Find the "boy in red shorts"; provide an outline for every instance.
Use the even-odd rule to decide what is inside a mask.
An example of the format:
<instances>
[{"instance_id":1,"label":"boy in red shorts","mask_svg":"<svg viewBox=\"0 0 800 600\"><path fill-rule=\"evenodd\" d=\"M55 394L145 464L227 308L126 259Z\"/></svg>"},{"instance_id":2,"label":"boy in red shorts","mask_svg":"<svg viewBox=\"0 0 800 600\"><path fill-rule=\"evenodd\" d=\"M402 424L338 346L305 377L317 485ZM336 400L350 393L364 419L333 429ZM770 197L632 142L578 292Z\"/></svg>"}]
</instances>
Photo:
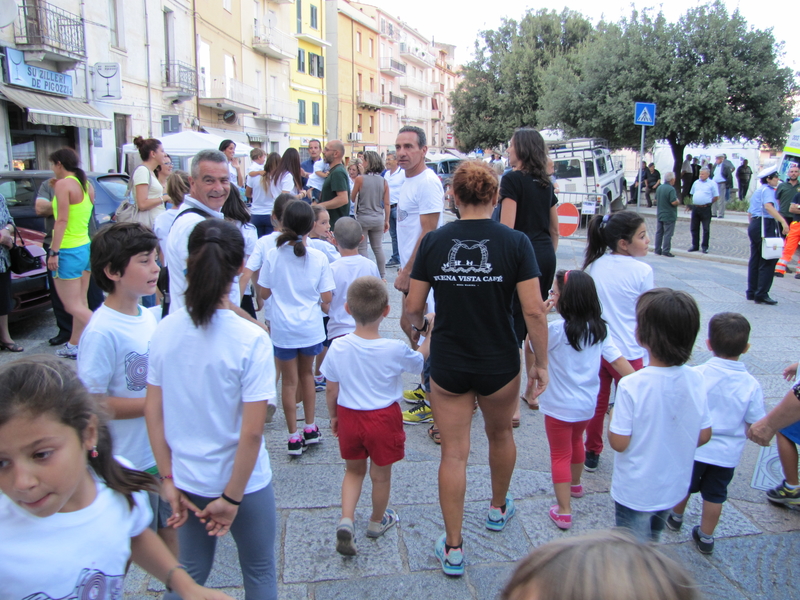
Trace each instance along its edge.
<instances>
[{"instance_id":1,"label":"boy in red shorts","mask_svg":"<svg viewBox=\"0 0 800 600\"><path fill-rule=\"evenodd\" d=\"M396 512L388 507L390 493L392 464L404 458L405 435L399 403L403 389L401 376L403 372L419 373L429 352L429 338L415 351L399 340L382 339L379 332L380 323L389 314L388 296L385 283L379 278L367 276L355 279L348 288L345 308L357 324L354 332L334 340L320 369L327 381L326 395L332 434L339 439L340 452L347 465L342 486L342 517L337 528L337 552L349 556L356 555L354 526L355 510L367 471L367 458L372 459L369 470L372 483L372 512L366 534L370 538L379 538L399 520Z\"/></svg>"}]
</instances>

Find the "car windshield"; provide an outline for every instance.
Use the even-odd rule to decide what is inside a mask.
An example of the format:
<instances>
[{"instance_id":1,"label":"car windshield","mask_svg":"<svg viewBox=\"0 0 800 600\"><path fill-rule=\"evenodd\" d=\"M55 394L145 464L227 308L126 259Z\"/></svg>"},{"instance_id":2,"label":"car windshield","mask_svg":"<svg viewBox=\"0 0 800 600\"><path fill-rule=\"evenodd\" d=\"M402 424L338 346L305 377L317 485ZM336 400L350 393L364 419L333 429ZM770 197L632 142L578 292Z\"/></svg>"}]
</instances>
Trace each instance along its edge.
<instances>
[{"instance_id":1,"label":"car windshield","mask_svg":"<svg viewBox=\"0 0 800 600\"><path fill-rule=\"evenodd\" d=\"M32 206L38 187L39 182L31 178L10 178L0 177L0 193L6 200L7 206L11 207L18 206Z\"/></svg>"},{"instance_id":2,"label":"car windshield","mask_svg":"<svg viewBox=\"0 0 800 600\"><path fill-rule=\"evenodd\" d=\"M128 178L121 175L108 175L110 176L99 177L96 182L107 192L117 200L122 201L127 193L128 183Z\"/></svg>"}]
</instances>

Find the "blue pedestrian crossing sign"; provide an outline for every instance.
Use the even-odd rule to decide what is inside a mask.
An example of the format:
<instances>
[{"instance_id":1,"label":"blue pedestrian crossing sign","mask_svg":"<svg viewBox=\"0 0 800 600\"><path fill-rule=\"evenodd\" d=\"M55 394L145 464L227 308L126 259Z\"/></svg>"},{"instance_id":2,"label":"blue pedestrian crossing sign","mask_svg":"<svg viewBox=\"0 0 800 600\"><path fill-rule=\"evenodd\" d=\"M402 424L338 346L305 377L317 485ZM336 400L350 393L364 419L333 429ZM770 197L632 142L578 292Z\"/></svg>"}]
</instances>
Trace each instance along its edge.
<instances>
[{"instance_id":1,"label":"blue pedestrian crossing sign","mask_svg":"<svg viewBox=\"0 0 800 600\"><path fill-rule=\"evenodd\" d=\"M649 103L637 102L635 103L634 120L634 125L654 126L656 118L656 103Z\"/></svg>"}]
</instances>

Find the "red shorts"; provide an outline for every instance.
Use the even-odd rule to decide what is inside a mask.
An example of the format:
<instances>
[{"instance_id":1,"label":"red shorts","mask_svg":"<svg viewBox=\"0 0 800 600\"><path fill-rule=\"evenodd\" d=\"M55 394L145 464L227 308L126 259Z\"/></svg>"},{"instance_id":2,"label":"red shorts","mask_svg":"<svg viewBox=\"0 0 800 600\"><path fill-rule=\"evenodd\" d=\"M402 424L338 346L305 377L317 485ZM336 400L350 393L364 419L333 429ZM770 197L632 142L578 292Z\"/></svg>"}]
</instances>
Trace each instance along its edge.
<instances>
[{"instance_id":1,"label":"red shorts","mask_svg":"<svg viewBox=\"0 0 800 600\"><path fill-rule=\"evenodd\" d=\"M404 456L405 432L403 428L402 412L398 403L394 403L390 406L382 409L365 411L338 406L338 437L341 455L344 460L362 460L369 457L376 466L386 466L402 460Z\"/></svg>"}]
</instances>

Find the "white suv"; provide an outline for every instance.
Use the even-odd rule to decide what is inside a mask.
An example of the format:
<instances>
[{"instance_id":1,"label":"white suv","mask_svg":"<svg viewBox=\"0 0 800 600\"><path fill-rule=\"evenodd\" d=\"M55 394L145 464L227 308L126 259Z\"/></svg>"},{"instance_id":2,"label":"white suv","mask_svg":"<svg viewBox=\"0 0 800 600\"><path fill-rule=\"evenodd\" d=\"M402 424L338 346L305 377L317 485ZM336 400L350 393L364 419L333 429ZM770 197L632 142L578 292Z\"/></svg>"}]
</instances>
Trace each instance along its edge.
<instances>
[{"instance_id":1,"label":"white suv","mask_svg":"<svg viewBox=\"0 0 800 600\"><path fill-rule=\"evenodd\" d=\"M597 214L624 209L627 202L623 164L615 164L605 140L597 138L585 138L562 141L547 141L550 158L554 161L554 174L559 191L559 201L579 205L588 199L597 200Z\"/></svg>"}]
</instances>

